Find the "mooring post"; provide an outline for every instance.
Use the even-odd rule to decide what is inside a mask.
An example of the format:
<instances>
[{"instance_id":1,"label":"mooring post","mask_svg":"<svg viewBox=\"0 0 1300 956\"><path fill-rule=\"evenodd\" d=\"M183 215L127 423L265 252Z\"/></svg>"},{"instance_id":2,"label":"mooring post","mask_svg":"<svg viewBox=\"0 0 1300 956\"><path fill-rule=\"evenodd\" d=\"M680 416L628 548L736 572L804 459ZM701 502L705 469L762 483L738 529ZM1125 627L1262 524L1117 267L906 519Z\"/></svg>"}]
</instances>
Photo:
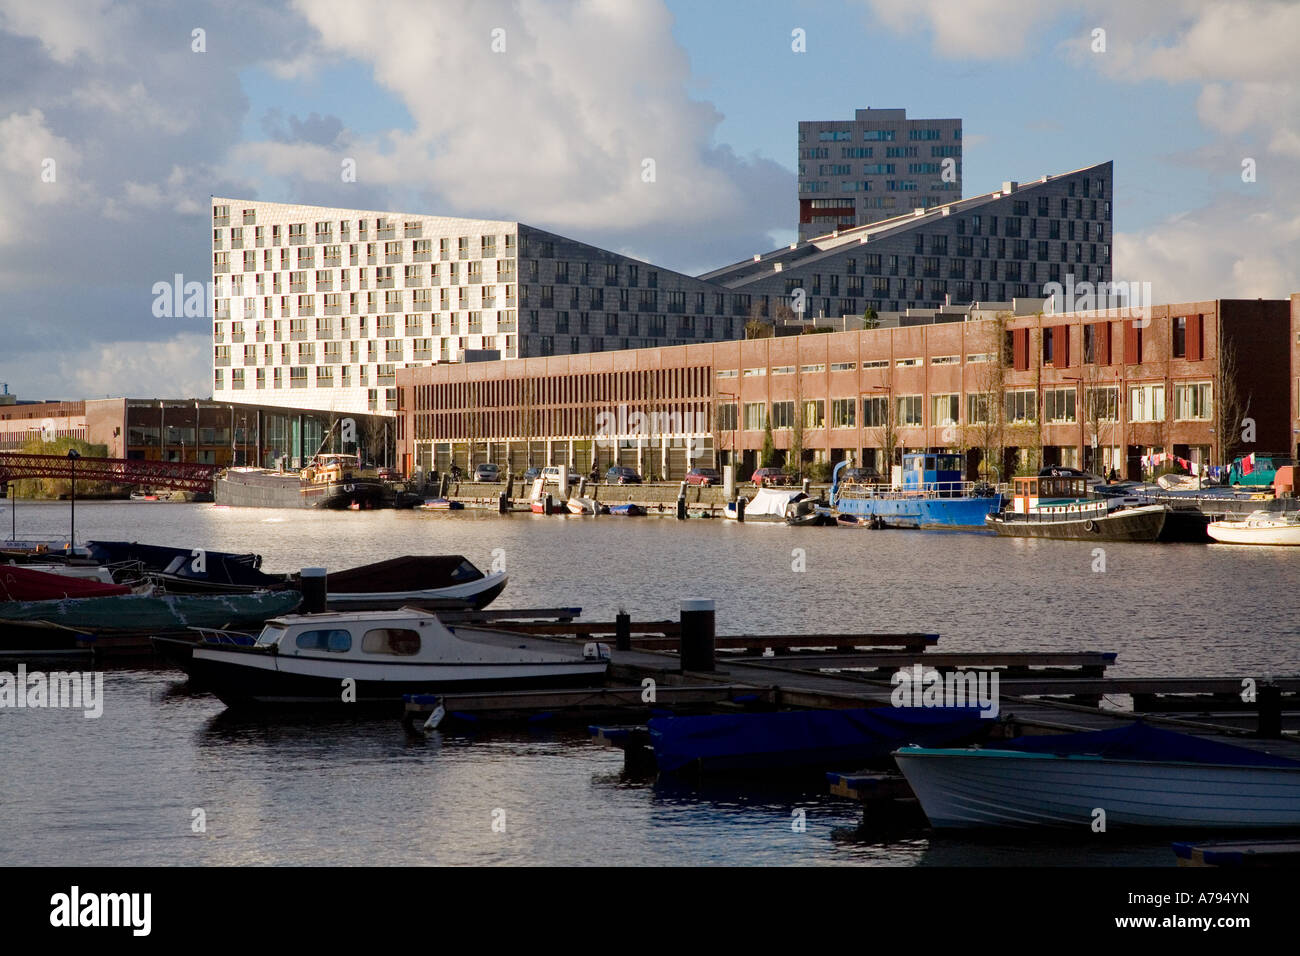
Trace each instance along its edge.
<instances>
[{"instance_id":1,"label":"mooring post","mask_svg":"<svg viewBox=\"0 0 1300 956\"><path fill-rule=\"evenodd\" d=\"M439 490L437 497L442 498L446 498L448 494L450 482L450 474L443 474L440 478Z\"/></svg>"},{"instance_id":2,"label":"mooring post","mask_svg":"<svg viewBox=\"0 0 1300 956\"><path fill-rule=\"evenodd\" d=\"M631 617L627 612L620 610L615 616L616 634L615 645L617 650L631 650Z\"/></svg>"},{"instance_id":3,"label":"mooring post","mask_svg":"<svg viewBox=\"0 0 1300 956\"><path fill-rule=\"evenodd\" d=\"M300 580L302 596L301 611L305 613L324 613L327 608L327 572L325 568L318 567L302 568L300 575Z\"/></svg>"},{"instance_id":4,"label":"mooring post","mask_svg":"<svg viewBox=\"0 0 1300 956\"><path fill-rule=\"evenodd\" d=\"M739 496L736 500L736 506L735 510L736 514L736 520L741 523L743 523L745 519L745 511L747 500L746 496Z\"/></svg>"},{"instance_id":5,"label":"mooring post","mask_svg":"<svg viewBox=\"0 0 1300 956\"><path fill-rule=\"evenodd\" d=\"M679 483L679 492L676 501L676 516L678 520L685 520L687 516L686 505L686 491L687 485L685 481Z\"/></svg>"},{"instance_id":6,"label":"mooring post","mask_svg":"<svg viewBox=\"0 0 1300 956\"><path fill-rule=\"evenodd\" d=\"M810 494L811 484L811 478L804 478L802 481L802 485L801 489L802 493L806 495Z\"/></svg>"},{"instance_id":7,"label":"mooring post","mask_svg":"<svg viewBox=\"0 0 1300 956\"><path fill-rule=\"evenodd\" d=\"M498 512L501 514L505 514L509 512L509 500L507 492L503 490L498 496Z\"/></svg>"},{"instance_id":8,"label":"mooring post","mask_svg":"<svg viewBox=\"0 0 1300 956\"><path fill-rule=\"evenodd\" d=\"M1258 687L1257 696L1258 717L1256 736L1263 738L1280 739L1282 735L1282 692L1279 686L1272 684L1265 684Z\"/></svg>"},{"instance_id":9,"label":"mooring post","mask_svg":"<svg viewBox=\"0 0 1300 956\"><path fill-rule=\"evenodd\" d=\"M549 493L547 493L544 498L544 514L549 515L553 514L554 504L553 496Z\"/></svg>"},{"instance_id":10,"label":"mooring post","mask_svg":"<svg viewBox=\"0 0 1300 956\"><path fill-rule=\"evenodd\" d=\"M686 599L681 602L680 625L680 665L682 671L713 671L715 667L715 605L713 599Z\"/></svg>"}]
</instances>

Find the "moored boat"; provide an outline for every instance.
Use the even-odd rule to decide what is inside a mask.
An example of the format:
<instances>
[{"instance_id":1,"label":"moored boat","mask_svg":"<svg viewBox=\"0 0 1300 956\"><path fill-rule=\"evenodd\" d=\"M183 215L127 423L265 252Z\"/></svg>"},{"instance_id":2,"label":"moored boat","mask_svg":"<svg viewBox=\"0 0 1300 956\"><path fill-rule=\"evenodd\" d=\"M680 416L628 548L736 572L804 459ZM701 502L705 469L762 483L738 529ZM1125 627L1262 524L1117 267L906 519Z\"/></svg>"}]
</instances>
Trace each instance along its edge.
<instances>
[{"instance_id":1,"label":"moored boat","mask_svg":"<svg viewBox=\"0 0 1300 956\"><path fill-rule=\"evenodd\" d=\"M990 483L963 481L962 457L954 454L910 453L904 455L898 485L864 485L841 481L847 462L836 465L831 486L831 508L838 515L847 515L866 519L876 527L960 530L982 530L986 528L986 517L1002 507L1002 495Z\"/></svg>"},{"instance_id":2,"label":"moored boat","mask_svg":"<svg viewBox=\"0 0 1300 956\"><path fill-rule=\"evenodd\" d=\"M1096 497L1089 494L1085 478L1073 475L1044 475L1014 478L1014 491L1010 507L1000 512L989 514L985 520L991 529L1004 536L1086 540L1155 542L1161 537L1170 509L1164 504L1145 504L1131 496L1114 496Z\"/></svg>"},{"instance_id":3,"label":"moored boat","mask_svg":"<svg viewBox=\"0 0 1300 956\"><path fill-rule=\"evenodd\" d=\"M366 510L391 506L393 496L388 487L373 471L363 468L358 455L321 454L316 456L297 474L252 467L233 467L214 479L214 500L217 505L235 507L316 508L341 510L346 509Z\"/></svg>"},{"instance_id":4,"label":"moored boat","mask_svg":"<svg viewBox=\"0 0 1300 956\"><path fill-rule=\"evenodd\" d=\"M131 588L81 574L67 574L54 570L55 566L37 567L11 564L0 566L0 602L27 602L90 597L106 597L131 593Z\"/></svg>"},{"instance_id":5,"label":"moored boat","mask_svg":"<svg viewBox=\"0 0 1300 956\"><path fill-rule=\"evenodd\" d=\"M887 758L891 751L907 742L925 741L932 747L984 738L993 722L981 718L978 708L904 708L880 707L837 710L806 710L651 718L648 729L658 768L665 773L698 772L756 772L830 769L838 765L858 766L866 762Z\"/></svg>"},{"instance_id":6,"label":"moored boat","mask_svg":"<svg viewBox=\"0 0 1300 956\"><path fill-rule=\"evenodd\" d=\"M995 749L939 749L908 746L895 751L895 759L933 826L941 828L1024 827L1086 827L1094 824L1097 808L1104 810L1107 828L1152 827L1218 828L1300 828L1300 762L1257 749L1137 724L1113 730L1016 738Z\"/></svg>"},{"instance_id":7,"label":"moored boat","mask_svg":"<svg viewBox=\"0 0 1300 956\"><path fill-rule=\"evenodd\" d=\"M301 594L295 591L210 595L157 595L135 594L45 600L0 602L0 626L34 624L64 628L91 634L155 634L163 632L184 632L193 627L213 628L259 626L268 619L295 610L301 601Z\"/></svg>"},{"instance_id":8,"label":"moored boat","mask_svg":"<svg viewBox=\"0 0 1300 956\"><path fill-rule=\"evenodd\" d=\"M351 612L283 616L269 621L252 645L206 641L196 646L183 666L192 677L229 706L277 706L281 705L346 706L399 703L406 694L438 694L456 691L598 685L608 666L608 650L593 643L584 648L510 632L446 626L436 615L409 608L391 612Z\"/></svg>"},{"instance_id":9,"label":"moored boat","mask_svg":"<svg viewBox=\"0 0 1300 956\"><path fill-rule=\"evenodd\" d=\"M646 510L641 506L630 502L619 504L612 504L607 506L607 513L616 516L646 516Z\"/></svg>"},{"instance_id":10,"label":"moored boat","mask_svg":"<svg viewBox=\"0 0 1300 956\"><path fill-rule=\"evenodd\" d=\"M744 521L767 522L784 522L795 504L810 498L801 491L784 488L763 487L756 491L752 499L745 499L744 512ZM724 507L724 517L738 520L738 501L730 501Z\"/></svg>"},{"instance_id":11,"label":"moored boat","mask_svg":"<svg viewBox=\"0 0 1300 956\"><path fill-rule=\"evenodd\" d=\"M1295 512L1284 513L1280 512L1256 511L1243 519L1213 521L1206 527L1207 534L1215 541L1227 544L1276 546L1300 546L1300 515Z\"/></svg>"}]
</instances>

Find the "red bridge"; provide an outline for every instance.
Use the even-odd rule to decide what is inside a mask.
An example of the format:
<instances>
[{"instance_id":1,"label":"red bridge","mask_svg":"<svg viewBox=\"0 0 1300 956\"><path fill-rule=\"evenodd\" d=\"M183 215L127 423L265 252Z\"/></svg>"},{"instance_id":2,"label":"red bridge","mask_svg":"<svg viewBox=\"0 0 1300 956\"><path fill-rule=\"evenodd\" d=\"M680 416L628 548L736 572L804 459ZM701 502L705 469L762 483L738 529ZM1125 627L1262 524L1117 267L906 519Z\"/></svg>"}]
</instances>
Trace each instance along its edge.
<instances>
[{"instance_id":1,"label":"red bridge","mask_svg":"<svg viewBox=\"0 0 1300 956\"><path fill-rule=\"evenodd\" d=\"M74 461L63 455L44 455L0 452L0 484L21 479L36 478L75 478L82 481L99 481L122 485L134 485L206 493L212 492L214 474L218 469L217 465L131 459L80 457Z\"/></svg>"}]
</instances>

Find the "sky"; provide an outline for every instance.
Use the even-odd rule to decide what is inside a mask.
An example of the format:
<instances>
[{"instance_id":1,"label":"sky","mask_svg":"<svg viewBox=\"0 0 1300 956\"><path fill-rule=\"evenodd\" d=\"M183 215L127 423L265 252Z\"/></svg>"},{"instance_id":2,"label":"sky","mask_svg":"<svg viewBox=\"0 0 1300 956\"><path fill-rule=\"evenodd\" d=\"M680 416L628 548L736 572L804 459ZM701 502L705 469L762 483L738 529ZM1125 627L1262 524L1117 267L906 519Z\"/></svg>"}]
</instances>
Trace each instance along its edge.
<instances>
[{"instance_id":1,"label":"sky","mask_svg":"<svg viewBox=\"0 0 1300 956\"><path fill-rule=\"evenodd\" d=\"M25 399L119 396L200 397L210 395L210 326L203 317L154 317L155 283L210 280L210 195L370 209L518 220L692 274L789 243L796 234L797 121L850 118L861 107L906 107L908 115L962 118L964 196L1113 159L1116 280L1150 282L1154 301L1287 296L1300 289L1300 89L1300 4L1265 0L1077 0L581 0L308 0L281 3L0 0L0 382ZM655 160L653 183L641 177L646 158ZM355 163L355 181L343 182L343 161Z\"/></svg>"}]
</instances>

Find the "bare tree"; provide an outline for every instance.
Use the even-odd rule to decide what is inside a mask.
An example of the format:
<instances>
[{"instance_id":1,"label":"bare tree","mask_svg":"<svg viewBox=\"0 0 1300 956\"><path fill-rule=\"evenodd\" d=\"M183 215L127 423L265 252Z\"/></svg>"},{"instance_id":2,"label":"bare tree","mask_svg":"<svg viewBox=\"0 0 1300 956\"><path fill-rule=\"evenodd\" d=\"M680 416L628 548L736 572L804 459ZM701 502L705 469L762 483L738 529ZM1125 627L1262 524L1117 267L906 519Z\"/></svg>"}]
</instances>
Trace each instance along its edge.
<instances>
[{"instance_id":1,"label":"bare tree","mask_svg":"<svg viewBox=\"0 0 1300 956\"><path fill-rule=\"evenodd\" d=\"M980 450L982 475L988 479L991 471L1001 478L1003 452L1006 446L1007 420L1004 394L1010 357L1006 346L1007 320L1010 313L1002 312L986 322L983 348L987 359L975 376L975 383L980 397L979 402L984 405L982 420L969 422L967 428L967 444Z\"/></svg>"},{"instance_id":2,"label":"bare tree","mask_svg":"<svg viewBox=\"0 0 1300 956\"><path fill-rule=\"evenodd\" d=\"M1230 465L1242 445L1241 437L1243 421L1249 414L1252 394L1242 392L1237 352L1234 343L1223 334L1221 318L1217 323L1218 328L1217 360L1212 382L1213 393L1211 397L1214 434L1217 438L1218 450L1217 461L1223 465Z\"/></svg>"}]
</instances>

